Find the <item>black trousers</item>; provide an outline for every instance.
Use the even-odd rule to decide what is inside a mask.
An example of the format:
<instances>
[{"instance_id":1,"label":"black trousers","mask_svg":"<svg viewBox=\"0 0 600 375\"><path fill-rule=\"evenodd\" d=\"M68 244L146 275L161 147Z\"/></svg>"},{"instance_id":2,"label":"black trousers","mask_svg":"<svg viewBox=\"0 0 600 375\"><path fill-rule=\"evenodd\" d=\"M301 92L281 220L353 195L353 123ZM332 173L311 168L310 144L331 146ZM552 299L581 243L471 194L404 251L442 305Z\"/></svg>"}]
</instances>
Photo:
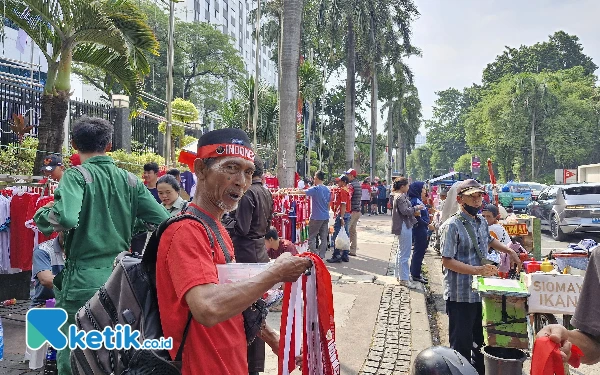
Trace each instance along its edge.
<instances>
[{"instance_id":1,"label":"black trousers","mask_svg":"<svg viewBox=\"0 0 600 375\"><path fill-rule=\"evenodd\" d=\"M378 212L379 214L383 214L387 213L387 199L385 198L378 198Z\"/></svg>"},{"instance_id":2,"label":"black trousers","mask_svg":"<svg viewBox=\"0 0 600 375\"><path fill-rule=\"evenodd\" d=\"M483 355L481 351L483 347L482 308L481 302L473 303L446 301L446 309L449 320L449 339L450 347L458 352L470 361L480 375L484 375L485 371Z\"/></svg>"}]
</instances>

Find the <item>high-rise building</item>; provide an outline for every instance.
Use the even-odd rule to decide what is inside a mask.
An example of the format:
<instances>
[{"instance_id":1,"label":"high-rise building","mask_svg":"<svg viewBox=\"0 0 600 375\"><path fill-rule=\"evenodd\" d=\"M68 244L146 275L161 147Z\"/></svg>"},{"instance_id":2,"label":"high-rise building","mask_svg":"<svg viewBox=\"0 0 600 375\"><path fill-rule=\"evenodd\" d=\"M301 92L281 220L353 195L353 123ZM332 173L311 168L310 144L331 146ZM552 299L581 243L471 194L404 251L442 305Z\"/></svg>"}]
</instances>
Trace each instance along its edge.
<instances>
[{"instance_id":1,"label":"high-rise building","mask_svg":"<svg viewBox=\"0 0 600 375\"><path fill-rule=\"evenodd\" d=\"M216 26L224 33L232 37L234 45L239 52L245 64L245 68L249 75L254 76L255 69L256 43L252 36L256 22L249 19L249 14L256 5L255 1L239 0L184 0L176 4L176 17L187 22L206 22ZM259 77L270 85L277 87L277 65L271 60L272 54L271 49L263 45L260 52L259 63Z\"/></svg>"}]
</instances>

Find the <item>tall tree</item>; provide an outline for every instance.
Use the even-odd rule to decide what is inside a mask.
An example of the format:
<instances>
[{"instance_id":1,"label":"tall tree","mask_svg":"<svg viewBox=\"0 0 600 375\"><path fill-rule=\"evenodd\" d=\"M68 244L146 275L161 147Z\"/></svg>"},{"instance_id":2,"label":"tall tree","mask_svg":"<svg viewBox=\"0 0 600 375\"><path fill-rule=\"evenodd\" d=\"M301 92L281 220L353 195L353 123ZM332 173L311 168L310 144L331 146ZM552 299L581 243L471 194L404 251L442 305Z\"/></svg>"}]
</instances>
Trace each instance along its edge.
<instances>
[{"instance_id":1,"label":"tall tree","mask_svg":"<svg viewBox=\"0 0 600 375\"><path fill-rule=\"evenodd\" d=\"M147 25L143 16L135 5L131 1L93 0L5 0L6 17L23 29L39 47L48 64L48 75L41 100L41 116L38 131L39 144L34 169L38 171L46 153L61 153L64 139L63 125L67 114L71 88L71 68L73 62L85 63L108 72L122 84L127 93L135 93L137 84L149 70L145 53L156 53L158 44L151 29Z\"/></svg>"},{"instance_id":2,"label":"tall tree","mask_svg":"<svg viewBox=\"0 0 600 375\"><path fill-rule=\"evenodd\" d=\"M506 47L504 52L496 57L495 62L488 64L483 73L483 83L488 84L500 81L502 77L509 74L526 73L539 73L545 71L557 71L571 68L577 66L582 66L586 75L590 75L594 73L598 67L592 60L592 58L584 54L582 45L579 42L579 38L574 35L570 35L563 31L558 31L551 35L548 41L537 43L532 46L522 46L518 48Z\"/></svg>"},{"instance_id":3,"label":"tall tree","mask_svg":"<svg viewBox=\"0 0 600 375\"><path fill-rule=\"evenodd\" d=\"M298 76L303 0L284 0L281 24L281 40L279 57L280 61L279 66L280 118L279 141L277 176L282 187L293 187L296 168L295 158L296 138L289 135L296 133L298 92Z\"/></svg>"},{"instance_id":4,"label":"tall tree","mask_svg":"<svg viewBox=\"0 0 600 375\"><path fill-rule=\"evenodd\" d=\"M377 128L377 104L379 100L379 94L378 75L382 72L386 73L391 70L394 65L401 63L401 59L413 55L419 55L420 51L411 44L411 23L419 14L412 0L406 1L375 0L362 3L364 8L364 21L360 23L360 33L358 41L359 71L364 80L369 84L371 92L371 163L371 178L376 164L376 155L375 151Z\"/></svg>"},{"instance_id":5,"label":"tall tree","mask_svg":"<svg viewBox=\"0 0 600 375\"><path fill-rule=\"evenodd\" d=\"M427 143L430 147L432 152L432 159L431 163L435 173L447 172L458 158L467 152L467 145L465 137L464 122L464 117L468 111L477 101L479 88L476 85L471 88L465 89L462 92L454 88L450 88L436 93L438 97L433 108L433 118L425 122L425 126L428 132Z\"/></svg>"},{"instance_id":6,"label":"tall tree","mask_svg":"<svg viewBox=\"0 0 600 375\"><path fill-rule=\"evenodd\" d=\"M490 152L499 170L500 177L505 180L513 178L529 178L532 173L530 158L533 157L535 162L535 180L553 175L553 168L575 167L579 164L593 161L598 154L597 149L600 130L597 125L598 121L599 92L595 84L595 77L588 75L582 66L556 72L526 73L505 76L500 82L492 84L482 93L480 102L470 110L465 119L466 138L470 149L484 149ZM531 147L531 133L535 134L535 147Z\"/></svg>"}]
</instances>

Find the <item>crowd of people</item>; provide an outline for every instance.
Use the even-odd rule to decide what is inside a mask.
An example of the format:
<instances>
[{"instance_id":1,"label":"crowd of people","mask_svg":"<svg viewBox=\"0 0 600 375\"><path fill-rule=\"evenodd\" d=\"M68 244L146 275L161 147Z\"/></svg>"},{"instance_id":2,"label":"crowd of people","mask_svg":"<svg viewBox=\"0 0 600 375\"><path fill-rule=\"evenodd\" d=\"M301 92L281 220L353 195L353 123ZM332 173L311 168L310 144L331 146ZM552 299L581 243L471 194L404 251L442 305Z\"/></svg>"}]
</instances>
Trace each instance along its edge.
<instances>
[{"instance_id":1,"label":"crowd of people","mask_svg":"<svg viewBox=\"0 0 600 375\"><path fill-rule=\"evenodd\" d=\"M264 187L264 164L254 153L247 135L239 129L221 129L206 133L199 139L197 158L194 163L194 190L187 194L179 170L171 170L161 177L155 163L144 165L145 184L135 175L118 167L106 152L110 150L113 127L103 119L83 117L74 125L72 133L73 147L77 150L81 164L65 170L61 159L50 157L42 171L60 181L52 202L39 209L34 218L40 232L57 237L38 246L34 255L33 271L37 282L31 305L39 305L53 293L57 307L67 310L68 320L63 329L75 323L75 315L108 279L116 256L123 251L143 251L150 231L171 216L183 213L215 221L215 226L205 226L194 220L180 220L168 226L160 239L156 269L156 291L164 336L175 340L170 357L175 358L186 331L187 339L182 359L182 373L255 374L263 372L266 346L278 353L279 333L266 324L261 326L255 339L247 340L242 314L276 284L296 280L313 265L308 259L294 256L297 252L293 243L281 237L271 223L274 214L272 194ZM345 248L334 247L329 263L347 262L358 253L356 226L362 214L383 215L391 210L392 232L399 237L395 274L400 283L411 287L413 282L428 283L421 273L423 257L432 233L437 233L444 267L444 297L449 318L449 339L451 347L473 362L478 371L483 375L483 363L480 350L483 340L480 296L471 289L471 275L496 276L499 268L486 262L491 248L505 255L503 262L511 267L520 265L517 245L497 227L498 211L487 205L480 214L484 190L476 180L461 181L453 187L460 210L442 221L446 190L438 191L439 202L433 206L423 181L410 183L405 177L396 178L390 187L386 182L358 181L356 169L349 169L335 181L336 187L326 187L324 173L317 170L311 182L298 191L312 198L312 207L309 225L309 250L325 258L328 243L330 211L334 214L333 243L343 229L349 235L350 245ZM576 343L585 353L585 363L596 363L600 358L600 326L589 312L600 309L594 294L600 286L600 261L596 253L591 259L574 322L579 330L567 331L559 326L549 326L540 333L560 344L565 360L570 354L570 342ZM263 263L276 259L269 269L247 280L229 284L219 284L216 265L233 260L246 263ZM70 350L59 350L57 363L60 375L71 374ZM215 236L225 240L210 247L210 239ZM185 325L191 315L189 331Z\"/></svg>"},{"instance_id":2,"label":"crowd of people","mask_svg":"<svg viewBox=\"0 0 600 375\"><path fill-rule=\"evenodd\" d=\"M443 213L448 193L445 189L439 191L439 201L437 205L427 199L427 193L422 182L409 183L407 179L402 177L393 182L392 233L398 236L398 249L395 274L401 284L412 287L410 280L428 283L420 274L424 251L422 246L427 247L427 230L437 233L444 271L444 297L449 324L449 345L468 360L480 375L486 373L482 351L484 343L482 320L482 307L481 296L471 287L473 275L497 276L512 270L518 271L521 265L518 254L525 251L518 236L511 238L498 221L500 215L498 207L492 204L483 205L483 200L486 190L475 180L471 179L455 183L451 189L455 202L448 203L445 219ZM575 344L584 351L583 363L592 364L600 361L600 324L588 312L600 310L597 300L590 295L600 287L600 262L596 251L591 257L581 296L573 322L578 329L569 331L561 325L551 325L544 328L538 333L538 337L548 337L560 347L563 358L566 362L571 354L571 344ZM425 202L429 203L431 212L426 211ZM433 217L431 225L428 218ZM412 247L412 258L409 262Z\"/></svg>"}]
</instances>

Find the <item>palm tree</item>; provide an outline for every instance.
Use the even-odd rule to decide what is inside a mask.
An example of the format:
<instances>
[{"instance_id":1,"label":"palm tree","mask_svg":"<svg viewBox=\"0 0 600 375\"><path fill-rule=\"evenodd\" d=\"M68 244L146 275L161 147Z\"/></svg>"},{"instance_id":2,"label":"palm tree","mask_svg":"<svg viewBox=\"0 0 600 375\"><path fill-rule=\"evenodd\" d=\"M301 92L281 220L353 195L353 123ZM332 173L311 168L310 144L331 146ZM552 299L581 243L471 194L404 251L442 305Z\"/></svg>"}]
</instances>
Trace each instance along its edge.
<instances>
[{"instance_id":1,"label":"palm tree","mask_svg":"<svg viewBox=\"0 0 600 375\"><path fill-rule=\"evenodd\" d=\"M246 120L243 128L249 135L252 139L253 126L252 121L254 115L255 107L254 99L255 81L254 75L247 78L238 80L235 87L238 97L242 104ZM259 81L258 88L258 102L260 103L268 88L264 81Z\"/></svg>"},{"instance_id":2,"label":"palm tree","mask_svg":"<svg viewBox=\"0 0 600 375\"><path fill-rule=\"evenodd\" d=\"M394 65L401 63L402 59L411 55L420 55L420 51L411 44L411 23L419 14L412 0L401 1L395 0L374 0L365 3L364 15L359 29L360 33L358 48L359 64L359 71L365 82L370 83L371 95L371 158L370 165L372 178L376 166L375 153L375 146L377 134L377 105L379 98L378 74L388 74Z\"/></svg>"},{"instance_id":3,"label":"palm tree","mask_svg":"<svg viewBox=\"0 0 600 375\"><path fill-rule=\"evenodd\" d=\"M394 72L390 75L385 74L382 78L383 97L387 100L382 109L382 110L388 110L387 119L385 125L388 135L388 179L391 179L392 161L391 156L395 139L396 141L396 155L400 171L404 173L405 156L407 149L414 145L415 138L419 130L421 118L421 104L416 87L413 84L413 76L412 72L408 66L398 62L394 67Z\"/></svg>"},{"instance_id":4,"label":"palm tree","mask_svg":"<svg viewBox=\"0 0 600 375\"><path fill-rule=\"evenodd\" d=\"M296 138L291 135L296 133L298 92L298 72L300 52L300 41L303 4L303 0L283 0L283 8L279 61L280 120L279 142L277 176L282 187L293 187L296 168L295 158L296 144Z\"/></svg>"},{"instance_id":5,"label":"palm tree","mask_svg":"<svg viewBox=\"0 0 600 375\"><path fill-rule=\"evenodd\" d=\"M73 62L87 64L106 71L123 86L127 93L133 94L140 79L150 71L145 53L156 53L158 44L152 31L135 5L127 0L5 0L6 17L19 26L39 46L47 61L48 73L41 100L41 116L38 131L39 142L34 169L38 171L46 153L61 153L64 137L63 125L67 114L71 89L71 66Z\"/></svg>"}]
</instances>

